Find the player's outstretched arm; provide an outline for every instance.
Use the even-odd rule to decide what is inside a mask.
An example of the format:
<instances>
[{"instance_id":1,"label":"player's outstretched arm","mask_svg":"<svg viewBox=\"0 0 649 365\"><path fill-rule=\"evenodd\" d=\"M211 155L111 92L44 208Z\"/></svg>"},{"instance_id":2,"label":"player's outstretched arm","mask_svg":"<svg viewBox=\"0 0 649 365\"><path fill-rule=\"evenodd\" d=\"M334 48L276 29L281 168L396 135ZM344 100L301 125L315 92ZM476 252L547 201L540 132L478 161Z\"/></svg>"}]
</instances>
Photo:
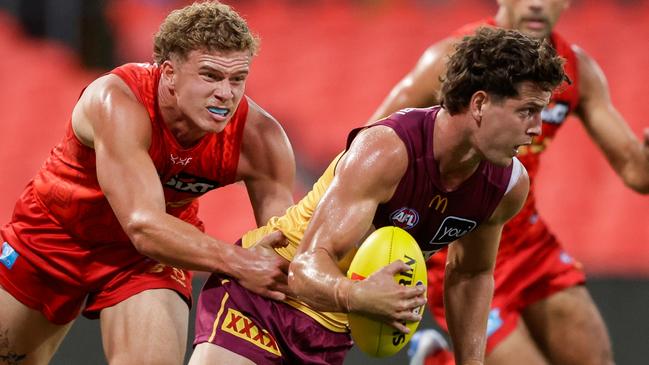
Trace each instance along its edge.
<instances>
[{"instance_id":1,"label":"player's outstretched arm","mask_svg":"<svg viewBox=\"0 0 649 365\"><path fill-rule=\"evenodd\" d=\"M455 242L449 246L446 270L444 296L447 321L454 348L456 362L458 365L483 364L485 354L487 318L494 288L493 277L493 270L503 225L521 209L527 196L529 185L529 179L524 169L515 185L504 197L488 221L482 224L474 231Z\"/></svg>"},{"instance_id":2,"label":"player's outstretched arm","mask_svg":"<svg viewBox=\"0 0 649 365\"><path fill-rule=\"evenodd\" d=\"M248 98L249 108L249 114L243 138L241 155L238 170L238 175L245 183L258 226L266 224L271 217L282 215L288 207L293 204L293 193L296 167L294 154L289 140L281 125L269 114Z\"/></svg>"},{"instance_id":3,"label":"player's outstretched arm","mask_svg":"<svg viewBox=\"0 0 649 365\"><path fill-rule=\"evenodd\" d=\"M101 188L123 228L139 252L162 263L186 269L225 273L234 277L242 267L250 267L246 260L258 258L255 253L215 239L203 233L194 226L166 213L163 189L155 167L148 153L151 140L151 125L148 114L123 81L114 75L107 75L92 83L85 91L74 110L72 120L75 133L83 143L95 149L97 176ZM258 268L252 268L260 275L266 275L270 269L282 273L275 265L267 264Z\"/></svg>"},{"instance_id":4,"label":"player's outstretched arm","mask_svg":"<svg viewBox=\"0 0 649 365\"><path fill-rule=\"evenodd\" d=\"M452 51L455 38L447 38L429 47L421 56L414 68L399 81L393 88L382 103L370 118L370 123L386 117L395 112L401 109L409 107L425 107L434 105L438 103L437 94L441 86L440 76L445 72L447 56Z\"/></svg>"},{"instance_id":5,"label":"player's outstretched arm","mask_svg":"<svg viewBox=\"0 0 649 365\"><path fill-rule=\"evenodd\" d=\"M392 129L382 126L367 129L358 135L347 152L341 157L331 184L322 198L306 231L295 258L290 267L289 276L289 286L298 298L316 309L324 311L357 312L376 317L405 332L406 328L397 321L418 321L420 316L412 313L412 309L425 303L424 288L409 288L396 284L393 277L394 273L408 270L408 266L401 261L388 266L363 281L350 281L337 264L365 238L372 226L372 221L378 205L390 199L407 167L407 153L403 143Z\"/></svg>"},{"instance_id":6,"label":"player's outstretched arm","mask_svg":"<svg viewBox=\"0 0 649 365\"><path fill-rule=\"evenodd\" d=\"M639 141L624 119L614 106L610 98L606 77L596 62L581 49L574 46L577 55L580 87L580 99L577 113L590 136L603 152L610 164L627 186L636 191L645 194L649 194L649 128L644 131L644 141Z\"/></svg>"},{"instance_id":7,"label":"player's outstretched arm","mask_svg":"<svg viewBox=\"0 0 649 365\"><path fill-rule=\"evenodd\" d=\"M243 137L242 148L238 169L238 178L244 180L253 209L257 225L264 225L271 217L282 215L293 202L293 191L295 175L295 159L289 140L280 124L270 115L249 98L249 112ZM275 252L272 248L288 244L280 232L274 232L262 239L245 253L246 259L243 266L237 266L233 275L242 286L258 294L278 300L283 300L288 292L287 276L289 262Z\"/></svg>"}]
</instances>

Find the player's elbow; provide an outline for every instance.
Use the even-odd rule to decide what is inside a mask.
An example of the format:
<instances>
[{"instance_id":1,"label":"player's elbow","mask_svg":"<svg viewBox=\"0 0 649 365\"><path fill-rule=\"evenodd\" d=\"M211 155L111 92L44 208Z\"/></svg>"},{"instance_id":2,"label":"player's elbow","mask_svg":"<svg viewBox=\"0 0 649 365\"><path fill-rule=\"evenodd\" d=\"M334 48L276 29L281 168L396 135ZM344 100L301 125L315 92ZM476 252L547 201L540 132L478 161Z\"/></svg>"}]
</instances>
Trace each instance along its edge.
<instances>
[{"instance_id":1,"label":"player's elbow","mask_svg":"<svg viewBox=\"0 0 649 365\"><path fill-rule=\"evenodd\" d=\"M647 159L643 158L629 158L625 163L620 165L613 163L615 169L627 187L640 194L649 194L649 171L646 166L647 164Z\"/></svg>"},{"instance_id":2,"label":"player's elbow","mask_svg":"<svg viewBox=\"0 0 649 365\"><path fill-rule=\"evenodd\" d=\"M151 237L151 233L153 230L154 220L150 215L138 212L131 214L124 228L133 245L140 254L150 257L155 257L156 255L155 249L157 245L153 244L153 241Z\"/></svg>"},{"instance_id":3,"label":"player's elbow","mask_svg":"<svg viewBox=\"0 0 649 365\"><path fill-rule=\"evenodd\" d=\"M638 184L632 185L628 184L627 187L628 185L631 189L640 194L646 195L649 194L649 184Z\"/></svg>"},{"instance_id":4,"label":"player's elbow","mask_svg":"<svg viewBox=\"0 0 649 365\"><path fill-rule=\"evenodd\" d=\"M625 185L636 192L642 194L649 194L649 177L648 177L644 179L636 177L630 177L632 178L628 178L624 179Z\"/></svg>"}]
</instances>

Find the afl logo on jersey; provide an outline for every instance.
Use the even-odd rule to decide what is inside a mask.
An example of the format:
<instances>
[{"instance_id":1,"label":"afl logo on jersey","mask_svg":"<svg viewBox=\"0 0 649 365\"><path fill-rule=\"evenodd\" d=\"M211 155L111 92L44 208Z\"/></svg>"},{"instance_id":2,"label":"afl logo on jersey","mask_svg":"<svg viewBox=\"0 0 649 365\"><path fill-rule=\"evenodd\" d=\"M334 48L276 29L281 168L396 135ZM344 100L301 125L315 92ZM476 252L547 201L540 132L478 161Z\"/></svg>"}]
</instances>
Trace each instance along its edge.
<instances>
[{"instance_id":1,"label":"afl logo on jersey","mask_svg":"<svg viewBox=\"0 0 649 365\"><path fill-rule=\"evenodd\" d=\"M413 228L419 221L419 216L418 212L413 209L406 207L402 207L390 215L390 218L394 226L407 230Z\"/></svg>"}]
</instances>

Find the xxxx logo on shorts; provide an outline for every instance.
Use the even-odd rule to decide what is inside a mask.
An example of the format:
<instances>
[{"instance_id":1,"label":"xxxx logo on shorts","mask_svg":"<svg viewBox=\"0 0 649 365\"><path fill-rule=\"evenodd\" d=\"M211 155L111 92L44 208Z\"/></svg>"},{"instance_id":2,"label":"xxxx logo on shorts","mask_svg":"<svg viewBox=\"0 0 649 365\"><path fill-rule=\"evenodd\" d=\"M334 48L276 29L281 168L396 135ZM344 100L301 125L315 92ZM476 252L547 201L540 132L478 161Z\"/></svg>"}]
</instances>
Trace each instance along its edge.
<instances>
[{"instance_id":1,"label":"xxxx logo on shorts","mask_svg":"<svg viewBox=\"0 0 649 365\"><path fill-rule=\"evenodd\" d=\"M222 330L247 341L250 342L263 349L278 356L282 356L275 339L270 334L267 330L259 327L251 320L240 312L229 307L226 317L221 326Z\"/></svg>"}]
</instances>

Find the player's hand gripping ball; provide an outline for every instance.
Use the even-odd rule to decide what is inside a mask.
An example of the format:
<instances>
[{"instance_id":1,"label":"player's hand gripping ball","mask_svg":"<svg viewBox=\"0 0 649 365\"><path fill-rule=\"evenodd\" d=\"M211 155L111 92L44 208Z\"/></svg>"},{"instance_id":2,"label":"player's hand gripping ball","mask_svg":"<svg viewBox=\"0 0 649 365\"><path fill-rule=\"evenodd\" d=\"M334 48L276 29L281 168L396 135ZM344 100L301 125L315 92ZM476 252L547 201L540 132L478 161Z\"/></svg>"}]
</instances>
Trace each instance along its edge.
<instances>
[{"instance_id":1,"label":"player's hand gripping ball","mask_svg":"<svg viewBox=\"0 0 649 365\"><path fill-rule=\"evenodd\" d=\"M347 275L351 280L362 280L387 265L397 260L402 260L411 267L410 271L395 274L395 281L401 285L410 286L420 285L427 286L427 277L424 257L415 239L403 229L391 226L387 226L379 229L372 233L362 244L351 262ZM386 323L380 322L355 313L349 313L348 317L352 337L357 346L368 355L376 357L384 357L393 355L406 345L418 327L419 322L409 322L405 324L410 330L409 334L402 333ZM423 313L425 305L418 308L419 313Z\"/></svg>"}]
</instances>

